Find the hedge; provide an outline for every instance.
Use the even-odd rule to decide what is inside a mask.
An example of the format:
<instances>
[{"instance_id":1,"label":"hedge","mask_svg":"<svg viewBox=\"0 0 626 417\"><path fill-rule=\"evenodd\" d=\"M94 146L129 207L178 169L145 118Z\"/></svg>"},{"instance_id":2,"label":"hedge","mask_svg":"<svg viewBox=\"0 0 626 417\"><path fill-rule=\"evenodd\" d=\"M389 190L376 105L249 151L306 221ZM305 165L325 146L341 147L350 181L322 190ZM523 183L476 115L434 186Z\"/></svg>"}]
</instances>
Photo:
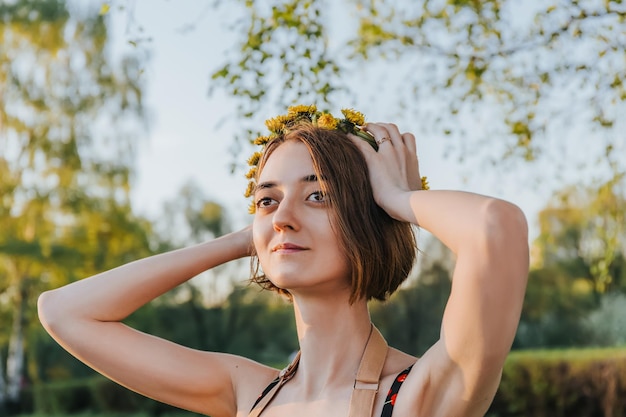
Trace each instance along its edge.
<instances>
[{"instance_id":1,"label":"hedge","mask_svg":"<svg viewBox=\"0 0 626 417\"><path fill-rule=\"evenodd\" d=\"M525 351L512 352L506 362L500 386L487 416L494 417L626 417L626 348L616 349L588 349ZM124 415L138 417L159 415L182 417L199 415L186 412L146 398L100 376L86 379L36 385L28 396L34 403L34 416L59 416L78 415L103 417Z\"/></svg>"},{"instance_id":2,"label":"hedge","mask_svg":"<svg viewBox=\"0 0 626 417\"><path fill-rule=\"evenodd\" d=\"M586 349L527 351L513 352L508 358L504 368L501 384L488 414L491 417L520 417L524 416L545 417L626 417L626 348L615 349Z\"/></svg>"},{"instance_id":3,"label":"hedge","mask_svg":"<svg viewBox=\"0 0 626 417\"><path fill-rule=\"evenodd\" d=\"M34 409L35 415L60 416L75 415L79 413L88 413L84 415L113 415L117 416L130 414L140 416L145 414L133 414L139 412L155 415L198 416L198 414L183 411L177 408L155 401L133 392L101 376L97 376L87 379L79 379L36 385L33 390Z\"/></svg>"},{"instance_id":4,"label":"hedge","mask_svg":"<svg viewBox=\"0 0 626 417\"><path fill-rule=\"evenodd\" d=\"M71 417L154 417L154 415L146 412L141 412L129 414L111 413L105 413L84 412L76 414L71 414ZM64 414L21 414L14 417L68 417L68 415ZM158 414L158 417L183 417L194 416L197 414L192 414L182 411L178 412L168 413L162 414Z\"/></svg>"}]
</instances>

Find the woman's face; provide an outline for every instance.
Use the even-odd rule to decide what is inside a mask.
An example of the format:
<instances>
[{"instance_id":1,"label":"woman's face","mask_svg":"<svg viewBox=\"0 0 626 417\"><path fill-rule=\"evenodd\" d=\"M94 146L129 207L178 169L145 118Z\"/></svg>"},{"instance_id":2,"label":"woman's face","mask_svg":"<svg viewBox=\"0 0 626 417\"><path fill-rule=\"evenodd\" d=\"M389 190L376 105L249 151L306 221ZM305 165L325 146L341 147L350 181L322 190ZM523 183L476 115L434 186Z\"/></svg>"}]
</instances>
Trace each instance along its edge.
<instances>
[{"instance_id":1,"label":"woman's face","mask_svg":"<svg viewBox=\"0 0 626 417\"><path fill-rule=\"evenodd\" d=\"M275 286L287 290L293 295L340 290L350 292L349 275L349 264L339 245L337 237L332 227L331 211L328 205L327 196L323 195L319 180L315 174L311 157L306 146L301 142L293 140L282 144L271 154L261 172L254 197L256 212L253 224L253 239L262 270Z\"/></svg>"}]
</instances>

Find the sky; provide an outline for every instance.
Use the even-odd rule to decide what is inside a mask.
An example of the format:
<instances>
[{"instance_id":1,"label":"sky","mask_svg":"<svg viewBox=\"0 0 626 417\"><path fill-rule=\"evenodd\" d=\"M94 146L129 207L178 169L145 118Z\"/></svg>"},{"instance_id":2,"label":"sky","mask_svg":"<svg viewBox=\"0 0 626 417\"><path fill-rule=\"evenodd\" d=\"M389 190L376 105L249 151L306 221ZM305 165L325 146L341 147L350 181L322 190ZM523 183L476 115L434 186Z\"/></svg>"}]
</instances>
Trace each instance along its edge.
<instances>
[{"instance_id":1,"label":"sky","mask_svg":"<svg viewBox=\"0 0 626 417\"><path fill-rule=\"evenodd\" d=\"M140 212L150 215L158 214L164 201L173 199L184 183L195 181L213 199L232 209L233 222L242 223L247 207L242 193L247 183L243 177L230 174L231 159L228 150L233 133L216 127L218 121L226 115L232 103L225 105L224 100L209 100L208 93L210 69L214 67L223 53L221 49L227 32L218 28L220 24L218 16L206 12L202 2L185 0L181 2L158 2L157 8L144 1L136 1L134 9L119 12L113 7L111 11L115 43L114 54L135 53L138 49L127 41L140 35L151 38L138 45L148 49L150 57L144 69L145 103L150 117L145 140L140 142L137 164L137 173L132 194L133 204ZM133 13L136 23L144 28L143 34L137 34L127 12ZM196 22L196 29L184 29ZM237 210L238 203L243 206L243 210Z\"/></svg>"},{"instance_id":2,"label":"sky","mask_svg":"<svg viewBox=\"0 0 626 417\"><path fill-rule=\"evenodd\" d=\"M193 180L205 191L207 196L225 206L234 228L243 227L252 221L247 209L248 201L242 196L247 183L242 172L230 173L232 158L228 150L237 129L232 120L218 127L218 122L234 111L234 101L226 97L208 96L211 72L224 62L224 53L236 44L236 35L228 30L227 22L232 22L232 13L236 13L236 6L229 5L216 10L210 7L211 1L180 0L176 1L158 1L136 0L122 11L117 7L122 3L113 1L110 13L114 43L113 54L118 57L125 53L136 53L139 48L129 43L129 39L145 39L138 44L150 52L150 58L144 67L145 101L150 115L149 128L139 147L136 178L132 190L132 199L135 209L151 218L158 216L164 201L171 200L185 183ZM537 190L525 184L519 173L492 173L477 161L460 164L455 159L444 157L445 151L440 141L425 137L418 137L421 173L428 176L432 187L442 189L460 189L492 195L511 201L520 206L527 216L531 227L531 240L536 234L535 217L549 197L550 189ZM378 119L392 103L393 98L382 94L375 104L368 104L368 120ZM401 126L402 130L411 130L413 126Z\"/></svg>"}]
</instances>

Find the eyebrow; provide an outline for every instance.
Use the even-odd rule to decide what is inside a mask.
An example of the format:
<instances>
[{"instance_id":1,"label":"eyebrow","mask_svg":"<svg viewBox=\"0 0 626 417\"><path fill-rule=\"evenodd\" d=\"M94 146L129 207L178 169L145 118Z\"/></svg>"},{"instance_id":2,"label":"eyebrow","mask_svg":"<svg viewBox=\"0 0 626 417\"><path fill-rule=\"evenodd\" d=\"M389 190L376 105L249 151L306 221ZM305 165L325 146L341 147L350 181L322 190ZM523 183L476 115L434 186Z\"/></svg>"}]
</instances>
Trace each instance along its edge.
<instances>
[{"instance_id":1,"label":"eyebrow","mask_svg":"<svg viewBox=\"0 0 626 417\"><path fill-rule=\"evenodd\" d=\"M277 186L277 182L268 181L267 182L263 182L258 184L255 188L255 192L260 190L263 189L269 189ZM305 176L300 179L299 182L307 183L318 182L318 178L316 174L312 174Z\"/></svg>"}]
</instances>

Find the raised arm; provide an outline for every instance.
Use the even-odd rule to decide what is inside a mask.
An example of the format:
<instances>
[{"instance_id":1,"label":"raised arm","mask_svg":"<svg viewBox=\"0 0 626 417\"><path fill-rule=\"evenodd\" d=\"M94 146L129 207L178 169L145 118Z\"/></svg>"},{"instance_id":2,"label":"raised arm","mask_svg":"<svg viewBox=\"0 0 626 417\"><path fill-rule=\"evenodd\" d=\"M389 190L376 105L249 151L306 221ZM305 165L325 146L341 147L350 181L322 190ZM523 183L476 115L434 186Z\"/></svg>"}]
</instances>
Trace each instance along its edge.
<instances>
[{"instance_id":1,"label":"raised arm","mask_svg":"<svg viewBox=\"0 0 626 417\"><path fill-rule=\"evenodd\" d=\"M215 416L234 415L237 405L233 387L244 371L249 370L253 376L269 377L272 371L246 360L229 355L197 351L139 332L124 325L120 322L144 304L206 270L249 254L251 239L251 230L245 229L205 243L139 260L41 295L39 301L39 317L45 328L65 349L94 369L128 388L155 399L183 408Z\"/></svg>"},{"instance_id":2,"label":"raised arm","mask_svg":"<svg viewBox=\"0 0 626 417\"><path fill-rule=\"evenodd\" d=\"M429 231L453 251L457 258L452 283L452 289L444 314L440 340L427 352L418 364L428 370L427 381L433 392L423 394L432 402L423 401L417 406L431 416L446 415L473 416L484 415L495 394L505 359L510 349L518 324L524 296L528 271L528 241L526 220L520 209L514 205L498 199L460 191L419 191L419 173L415 150L415 138L410 134L400 134L395 125L373 124L366 127L377 138L388 137L392 139L381 144L378 152L359 144L367 160L375 199L391 216L399 220L411 222ZM422 378L416 385L425 386Z\"/></svg>"}]
</instances>

